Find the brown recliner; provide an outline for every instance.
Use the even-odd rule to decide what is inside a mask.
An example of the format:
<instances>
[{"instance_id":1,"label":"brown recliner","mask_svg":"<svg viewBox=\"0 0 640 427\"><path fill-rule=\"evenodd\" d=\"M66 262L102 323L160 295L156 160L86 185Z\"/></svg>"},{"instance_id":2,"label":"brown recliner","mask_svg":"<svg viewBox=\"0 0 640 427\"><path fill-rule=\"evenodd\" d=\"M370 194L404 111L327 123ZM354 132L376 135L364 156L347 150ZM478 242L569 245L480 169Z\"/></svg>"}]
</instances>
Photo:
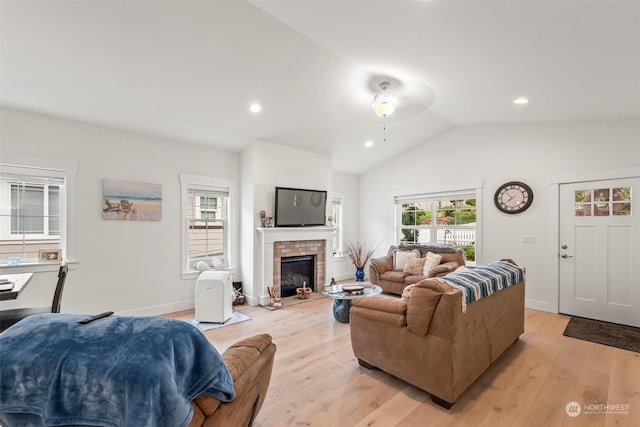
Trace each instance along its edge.
<instances>
[{"instance_id":1,"label":"brown recliner","mask_svg":"<svg viewBox=\"0 0 640 427\"><path fill-rule=\"evenodd\" d=\"M253 422L264 401L269 384L276 350L276 346L272 342L272 337L267 334L261 334L242 340L228 348L222 355L224 361L231 374L236 392L236 397L232 402L224 403L217 399L209 396L201 395L195 398L191 403L194 409L194 415L188 427L204 426L203 427L227 426L241 427L250 426Z\"/></svg>"}]
</instances>

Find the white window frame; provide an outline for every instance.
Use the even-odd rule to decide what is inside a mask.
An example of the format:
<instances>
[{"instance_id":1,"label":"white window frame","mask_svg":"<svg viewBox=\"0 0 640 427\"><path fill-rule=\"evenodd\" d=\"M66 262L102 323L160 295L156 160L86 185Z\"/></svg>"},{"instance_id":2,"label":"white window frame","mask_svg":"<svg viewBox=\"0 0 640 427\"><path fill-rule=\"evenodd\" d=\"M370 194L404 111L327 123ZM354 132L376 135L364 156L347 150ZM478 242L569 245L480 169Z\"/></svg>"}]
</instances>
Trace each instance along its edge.
<instances>
[{"instance_id":1,"label":"white window frame","mask_svg":"<svg viewBox=\"0 0 640 427\"><path fill-rule=\"evenodd\" d=\"M232 219L237 215L234 208L234 202L236 195L236 185L235 180L182 173L180 174L181 192L181 235L182 239L181 248L181 270L183 278L188 278L198 272L195 266L191 266L188 250L188 223L187 200L189 196L189 189L199 189L227 192L228 196L227 207L227 216L225 224L224 243L224 255L220 257L214 257L222 260L228 268L234 265L232 242L231 236L235 235L234 227L236 222Z\"/></svg>"},{"instance_id":2,"label":"white window frame","mask_svg":"<svg viewBox=\"0 0 640 427\"><path fill-rule=\"evenodd\" d=\"M481 247L482 238L481 233L482 216L481 211L482 189L481 184L477 184L454 189L420 189L410 190L398 193L393 196L394 220L394 238L397 245L403 237L401 220L402 220L401 204L406 202L417 201L430 201L446 199L467 198L475 198L476 202L475 250L475 262L470 262L469 265L481 265L482 260L481 257L482 252ZM437 230L438 226L435 224L423 227Z\"/></svg>"},{"instance_id":3,"label":"white window frame","mask_svg":"<svg viewBox=\"0 0 640 427\"><path fill-rule=\"evenodd\" d=\"M0 162L0 173L14 173L28 175L48 177L58 177L64 179L64 191L60 191L60 245L63 260L67 263L75 263L77 258L76 247L77 234L76 229L76 197L78 162L73 160L51 158L10 153L3 153ZM37 259L22 260L18 265L7 265L5 258L1 262L2 268L10 268L12 272L27 272L52 271L58 268L56 263L39 263Z\"/></svg>"},{"instance_id":4,"label":"white window frame","mask_svg":"<svg viewBox=\"0 0 640 427\"><path fill-rule=\"evenodd\" d=\"M334 244L333 253L333 258L341 258L345 256L344 247L345 238L344 225L344 218L345 208L344 201L345 197L343 193L334 192L332 195L331 204L331 213L334 217L334 222L333 222L335 237L335 241L338 244ZM335 211L337 205L339 212L336 219Z\"/></svg>"}]
</instances>

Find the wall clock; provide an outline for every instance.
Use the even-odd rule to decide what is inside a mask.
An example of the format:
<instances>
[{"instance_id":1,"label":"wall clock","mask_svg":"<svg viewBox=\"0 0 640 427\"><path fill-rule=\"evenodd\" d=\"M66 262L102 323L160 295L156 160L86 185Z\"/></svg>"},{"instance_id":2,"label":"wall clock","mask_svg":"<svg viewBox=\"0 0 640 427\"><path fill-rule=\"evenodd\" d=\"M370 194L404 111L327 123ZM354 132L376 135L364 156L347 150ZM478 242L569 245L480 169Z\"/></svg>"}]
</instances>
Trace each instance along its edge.
<instances>
[{"instance_id":1,"label":"wall clock","mask_svg":"<svg viewBox=\"0 0 640 427\"><path fill-rule=\"evenodd\" d=\"M495 193L494 198L494 202L497 208L501 211L508 214L514 214L523 212L531 206L533 199L533 193L531 189L527 184L521 182L513 181L512 182L508 182L500 186Z\"/></svg>"}]
</instances>

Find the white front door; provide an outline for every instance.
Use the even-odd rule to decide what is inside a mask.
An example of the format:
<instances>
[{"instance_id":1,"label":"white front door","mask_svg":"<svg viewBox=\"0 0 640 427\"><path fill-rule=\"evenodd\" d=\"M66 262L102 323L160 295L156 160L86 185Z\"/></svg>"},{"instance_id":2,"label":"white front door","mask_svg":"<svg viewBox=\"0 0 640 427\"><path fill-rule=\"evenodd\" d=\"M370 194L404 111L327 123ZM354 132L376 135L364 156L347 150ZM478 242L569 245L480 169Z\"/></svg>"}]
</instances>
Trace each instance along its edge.
<instances>
[{"instance_id":1,"label":"white front door","mask_svg":"<svg viewBox=\"0 0 640 427\"><path fill-rule=\"evenodd\" d=\"M640 327L640 178L623 179L564 184L560 185L560 233L559 264L560 284L559 307L561 313Z\"/></svg>"}]
</instances>

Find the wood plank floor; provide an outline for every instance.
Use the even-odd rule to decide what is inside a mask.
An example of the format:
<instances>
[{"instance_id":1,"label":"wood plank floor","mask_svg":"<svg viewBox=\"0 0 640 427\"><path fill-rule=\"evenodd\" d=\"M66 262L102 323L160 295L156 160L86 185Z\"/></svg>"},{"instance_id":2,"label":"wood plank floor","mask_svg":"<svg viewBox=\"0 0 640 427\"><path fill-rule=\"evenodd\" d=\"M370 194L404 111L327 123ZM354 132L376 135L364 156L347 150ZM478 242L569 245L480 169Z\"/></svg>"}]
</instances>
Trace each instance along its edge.
<instances>
[{"instance_id":1,"label":"wood plank floor","mask_svg":"<svg viewBox=\"0 0 640 427\"><path fill-rule=\"evenodd\" d=\"M640 354L566 337L561 335L570 317L526 309L525 332L498 362L480 377L449 411L434 404L426 393L383 372L361 368L351 351L349 325L335 322L331 310L332 299L321 299L270 312L262 307L236 306L237 310L249 316L252 320L205 332L206 336L221 353L238 340L259 333L270 333L278 348L268 394L255 423L255 427L310 426L378 426L382 427L413 426L640 426ZM599 413L595 406L590 413L584 413L585 405L629 405L619 413ZM580 403L584 412L576 417L567 416L565 406L572 401ZM193 317L193 310L166 315L175 318Z\"/></svg>"}]
</instances>

